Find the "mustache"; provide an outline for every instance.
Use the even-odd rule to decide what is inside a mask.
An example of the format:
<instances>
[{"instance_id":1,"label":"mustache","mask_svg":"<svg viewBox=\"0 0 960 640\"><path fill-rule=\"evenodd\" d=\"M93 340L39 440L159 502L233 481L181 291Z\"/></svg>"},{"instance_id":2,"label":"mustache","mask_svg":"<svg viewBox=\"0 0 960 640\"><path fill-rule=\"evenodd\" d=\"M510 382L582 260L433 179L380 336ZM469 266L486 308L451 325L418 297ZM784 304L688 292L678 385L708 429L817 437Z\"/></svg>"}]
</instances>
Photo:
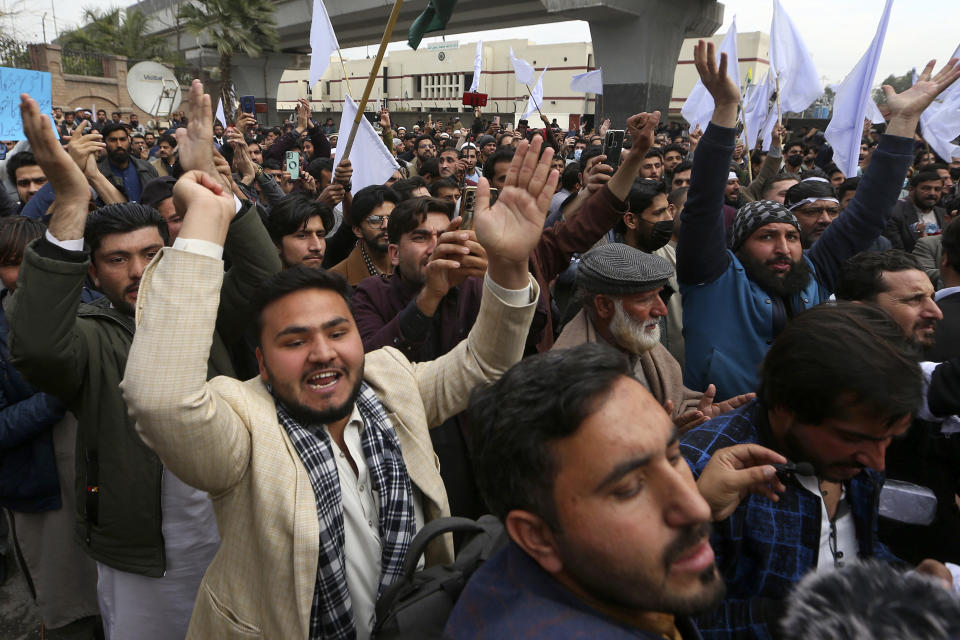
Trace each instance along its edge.
<instances>
[{"instance_id":1,"label":"mustache","mask_svg":"<svg viewBox=\"0 0 960 640\"><path fill-rule=\"evenodd\" d=\"M669 571L671 565L686 554L693 548L700 544L706 538L708 538L712 531L712 524L708 521L700 524L686 528L677 539L670 543L663 552L664 567Z\"/></svg>"}]
</instances>

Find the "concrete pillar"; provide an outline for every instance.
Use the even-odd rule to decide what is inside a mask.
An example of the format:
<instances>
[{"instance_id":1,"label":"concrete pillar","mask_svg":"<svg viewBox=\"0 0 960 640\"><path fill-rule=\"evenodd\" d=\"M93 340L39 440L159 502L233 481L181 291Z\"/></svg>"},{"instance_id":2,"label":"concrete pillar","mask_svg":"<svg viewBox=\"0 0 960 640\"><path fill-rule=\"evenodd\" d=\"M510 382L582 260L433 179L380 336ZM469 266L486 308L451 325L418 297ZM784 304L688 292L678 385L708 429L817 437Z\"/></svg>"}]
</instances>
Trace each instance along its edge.
<instances>
[{"instance_id":1,"label":"concrete pillar","mask_svg":"<svg viewBox=\"0 0 960 640\"><path fill-rule=\"evenodd\" d=\"M598 126L604 116L610 118L614 128L623 128L627 117L638 112L660 110L662 121L668 117L676 66L683 40L687 37L704 37L712 35L722 23L723 5L713 0L603 0L587 9L579 8L583 0L542 0L548 11L589 22L596 66L603 68L604 94L598 97Z\"/></svg>"}]
</instances>

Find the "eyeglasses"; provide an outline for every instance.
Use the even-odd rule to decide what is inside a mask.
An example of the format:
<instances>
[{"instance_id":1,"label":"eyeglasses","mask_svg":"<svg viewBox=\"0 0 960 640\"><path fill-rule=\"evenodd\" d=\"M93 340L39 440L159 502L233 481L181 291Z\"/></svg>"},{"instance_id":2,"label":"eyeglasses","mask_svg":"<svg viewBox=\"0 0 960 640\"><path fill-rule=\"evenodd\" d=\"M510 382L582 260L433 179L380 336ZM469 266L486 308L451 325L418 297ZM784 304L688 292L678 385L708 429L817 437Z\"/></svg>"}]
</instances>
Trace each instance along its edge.
<instances>
[{"instance_id":1,"label":"eyeglasses","mask_svg":"<svg viewBox=\"0 0 960 640\"><path fill-rule=\"evenodd\" d=\"M366 223L372 227L380 227L389 220L389 216L379 215L369 215L365 220Z\"/></svg>"},{"instance_id":2,"label":"eyeglasses","mask_svg":"<svg viewBox=\"0 0 960 640\"><path fill-rule=\"evenodd\" d=\"M420 144L419 146L418 144L418 149L425 149L423 150L430 149L434 149L436 148L434 144Z\"/></svg>"}]
</instances>

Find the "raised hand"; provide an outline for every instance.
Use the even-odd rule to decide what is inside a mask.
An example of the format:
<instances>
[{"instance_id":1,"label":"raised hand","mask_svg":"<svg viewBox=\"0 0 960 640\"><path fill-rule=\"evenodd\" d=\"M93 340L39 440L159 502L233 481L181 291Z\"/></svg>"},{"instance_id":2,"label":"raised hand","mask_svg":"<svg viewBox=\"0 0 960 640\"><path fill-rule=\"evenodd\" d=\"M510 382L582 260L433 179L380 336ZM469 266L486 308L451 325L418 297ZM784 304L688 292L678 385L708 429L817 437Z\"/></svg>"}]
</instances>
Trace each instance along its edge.
<instances>
[{"instance_id":1,"label":"raised hand","mask_svg":"<svg viewBox=\"0 0 960 640\"><path fill-rule=\"evenodd\" d=\"M182 175L177 181L173 191L174 205L177 212L185 217L179 236L181 238L200 239L224 245L228 228L235 215L235 205L232 193L225 191L221 182L213 175L203 171L191 170Z\"/></svg>"},{"instance_id":2,"label":"raised hand","mask_svg":"<svg viewBox=\"0 0 960 640\"><path fill-rule=\"evenodd\" d=\"M913 137L921 114L938 96L960 77L960 65L957 58L952 58L936 75L932 75L936 60L927 63L916 84L899 94L889 85L882 86L891 115L886 131L887 134L905 137Z\"/></svg>"},{"instance_id":3,"label":"raised hand","mask_svg":"<svg viewBox=\"0 0 960 640\"><path fill-rule=\"evenodd\" d=\"M311 109L309 103L306 99L302 98L298 100L298 105L296 110L297 120L297 130L301 132L305 131L309 126L311 115Z\"/></svg>"},{"instance_id":4,"label":"raised hand","mask_svg":"<svg viewBox=\"0 0 960 640\"><path fill-rule=\"evenodd\" d=\"M756 393L751 393L735 396L719 403L714 402L716 391L715 385L710 384L704 393L698 405L698 410L709 419L713 418L736 409L751 401L756 397Z\"/></svg>"},{"instance_id":5,"label":"raised hand","mask_svg":"<svg viewBox=\"0 0 960 640\"><path fill-rule=\"evenodd\" d=\"M95 155L97 151L103 150L107 147L102 141L102 135L98 132L94 131L85 135L79 136L75 135L69 144L67 150L70 156L87 178L94 177L99 171L96 162Z\"/></svg>"},{"instance_id":6,"label":"raised hand","mask_svg":"<svg viewBox=\"0 0 960 640\"><path fill-rule=\"evenodd\" d=\"M194 79L188 93L187 128L177 128L176 135L179 160L185 172L193 170L205 171L212 176L216 176L216 170L213 160L213 119L210 96L203 92L203 85L198 79Z\"/></svg>"},{"instance_id":7,"label":"raised hand","mask_svg":"<svg viewBox=\"0 0 960 640\"><path fill-rule=\"evenodd\" d=\"M544 140L536 135L532 143L525 140L520 143L509 168L502 192L494 205L490 207L490 188L487 179L481 178L477 188L474 224L478 240L488 253L488 271L492 279L505 288L522 289L528 284L528 257L539 241L548 208L559 178L559 173L550 166L554 150L548 147L537 161Z\"/></svg>"},{"instance_id":8,"label":"raised hand","mask_svg":"<svg viewBox=\"0 0 960 640\"><path fill-rule=\"evenodd\" d=\"M385 106L380 112L379 124L384 130L391 128L391 123L389 111Z\"/></svg>"},{"instance_id":9,"label":"raised hand","mask_svg":"<svg viewBox=\"0 0 960 640\"><path fill-rule=\"evenodd\" d=\"M755 444L741 444L716 450L697 481L698 490L710 506L713 521L720 521L730 516L742 500L750 493L762 494L774 502L779 500L778 492L783 492L786 488L778 478L771 464L786 462L786 458L774 451Z\"/></svg>"},{"instance_id":10,"label":"raised hand","mask_svg":"<svg viewBox=\"0 0 960 640\"><path fill-rule=\"evenodd\" d=\"M655 131L661 115L660 111L655 111L651 113L645 112L633 115L627 119L626 125L627 131L631 137L633 145L631 148L631 155L636 152L639 158L643 158L643 155L653 146Z\"/></svg>"},{"instance_id":11,"label":"raised hand","mask_svg":"<svg viewBox=\"0 0 960 640\"><path fill-rule=\"evenodd\" d=\"M718 65L714 44L700 40L694 50L694 61L702 83L714 99L715 107L711 121L720 126L729 127L735 127L737 114L737 107L740 101L740 90L727 73L728 60L726 53L721 53Z\"/></svg>"}]
</instances>

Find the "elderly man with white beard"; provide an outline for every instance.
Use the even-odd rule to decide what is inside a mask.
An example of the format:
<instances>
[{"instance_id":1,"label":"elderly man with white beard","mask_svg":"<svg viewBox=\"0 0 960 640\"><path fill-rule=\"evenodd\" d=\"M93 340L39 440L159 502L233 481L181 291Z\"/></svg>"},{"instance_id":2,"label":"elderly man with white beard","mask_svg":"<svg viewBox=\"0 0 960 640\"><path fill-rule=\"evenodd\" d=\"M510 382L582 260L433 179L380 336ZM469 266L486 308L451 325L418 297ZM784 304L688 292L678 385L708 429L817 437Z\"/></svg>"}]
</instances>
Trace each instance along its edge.
<instances>
[{"instance_id":1,"label":"elderly man with white beard","mask_svg":"<svg viewBox=\"0 0 960 640\"><path fill-rule=\"evenodd\" d=\"M583 255L578 266L575 295L582 309L564 328L553 349L565 349L589 342L605 342L628 355L634 375L669 412L681 433L712 418L737 408L752 399L755 394L740 395L718 403L713 402L716 389L711 383L705 393L694 392L683 385L681 368L678 362L660 342L660 320L667 315L666 301L673 292L666 283L674 273L671 264L657 255L649 254L620 243L611 243L595 248Z\"/></svg>"}]
</instances>

